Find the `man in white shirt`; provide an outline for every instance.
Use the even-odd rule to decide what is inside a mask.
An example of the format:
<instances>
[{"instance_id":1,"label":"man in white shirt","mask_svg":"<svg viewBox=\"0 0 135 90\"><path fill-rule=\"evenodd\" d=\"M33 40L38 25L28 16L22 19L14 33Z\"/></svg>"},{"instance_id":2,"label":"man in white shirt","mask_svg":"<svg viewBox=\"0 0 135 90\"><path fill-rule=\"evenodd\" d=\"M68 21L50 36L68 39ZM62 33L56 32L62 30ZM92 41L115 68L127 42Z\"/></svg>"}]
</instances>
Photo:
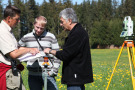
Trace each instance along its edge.
<instances>
[{"instance_id":1,"label":"man in white shirt","mask_svg":"<svg viewBox=\"0 0 135 90\"><path fill-rule=\"evenodd\" d=\"M29 52L34 55L39 52L38 49L34 48L26 48L24 47L18 48L18 45L16 40L12 32L12 30L20 21L20 15L21 11L16 7L14 6L9 6L11 5L7 6L5 10L4 11L4 19L1 21L0 26L0 90L25 90L25 88L22 83L20 72L21 71L16 68L16 64L21 63L15 58L19 58L18 57ZM12 61L12 65L11 63Z\"/></svg>"}]
</instances>

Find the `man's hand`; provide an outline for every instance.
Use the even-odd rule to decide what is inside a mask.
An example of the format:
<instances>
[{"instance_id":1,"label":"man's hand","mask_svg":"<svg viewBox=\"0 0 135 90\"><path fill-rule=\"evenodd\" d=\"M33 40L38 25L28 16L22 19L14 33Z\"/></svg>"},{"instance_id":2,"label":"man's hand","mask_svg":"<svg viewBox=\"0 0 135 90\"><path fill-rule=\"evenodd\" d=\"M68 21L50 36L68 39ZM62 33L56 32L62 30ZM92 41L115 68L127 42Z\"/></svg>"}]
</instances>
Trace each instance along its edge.
<instances>
[{"instance_id":1,"label":"man's hand","mask_svg":"<svg viewBox=\"0 0 135 90\"><path fill-rule=\"evenodd\" d=\"M39 51L37 48L29 48L29 52L33 55L35 55L40 52Z\"/></svg>"},{"instance_id":2,"label":"man's hand","mask_svg":"<svg viewBox=\"0 0 135 90\"><path fill-rule=\"evenodd\" d=\"M32 53L30 54L35 55L40 52L39 51L37 48L29 48L21 47L18 49L16 49L11 52L6 55L9 55L11 58L15 59L21 56L22 55L26 54L27 53Z\"/></svg>"},{"instance_id":3,"label":"man's hand","mask_svg":"<svg viewBox=\"0 0 135 90\"><path fill-rule=\"evenodd\" d=\"M44 52L48 54L50 53L48 52L52 49L49 48L45 48L47 49L44 49Z\"/></svg>"},{"instance_id":4,"label":"man's hand","mask_svg":"<svg viewBox=\"0 0 135 90\"><path fill-rule=\"evenodd\" d=\"M46 48L45 50L44 48L44 52L47 54L51 54L56 55L56 50L51 50L50 48Z\"/></svg>"}]
</instances>

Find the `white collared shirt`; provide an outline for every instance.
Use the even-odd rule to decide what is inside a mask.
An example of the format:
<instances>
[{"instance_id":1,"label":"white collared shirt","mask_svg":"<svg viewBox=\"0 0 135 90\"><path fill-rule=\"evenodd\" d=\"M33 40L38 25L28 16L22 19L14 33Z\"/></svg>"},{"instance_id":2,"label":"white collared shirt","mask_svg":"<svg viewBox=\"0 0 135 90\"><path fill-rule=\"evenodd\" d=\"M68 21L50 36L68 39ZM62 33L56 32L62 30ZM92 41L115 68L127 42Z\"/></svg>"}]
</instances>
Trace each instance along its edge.
<instances>
[{"instance_id":1,"label":"white collared shirt","mask_svg":"<svg viewBox=\"0 0 135 90\"><path fill-rule=\"evenodd\" d=\"M11 65L10 60L5 57L4 55L5 55L10 52L16 49L18 49L17 41L16 40L12 32L11 33L11 28L7 23L2 20L0 24L0 52L1 50L0 55L0 62L4 63L8 65Z\"/></svg>"}]
</instances>

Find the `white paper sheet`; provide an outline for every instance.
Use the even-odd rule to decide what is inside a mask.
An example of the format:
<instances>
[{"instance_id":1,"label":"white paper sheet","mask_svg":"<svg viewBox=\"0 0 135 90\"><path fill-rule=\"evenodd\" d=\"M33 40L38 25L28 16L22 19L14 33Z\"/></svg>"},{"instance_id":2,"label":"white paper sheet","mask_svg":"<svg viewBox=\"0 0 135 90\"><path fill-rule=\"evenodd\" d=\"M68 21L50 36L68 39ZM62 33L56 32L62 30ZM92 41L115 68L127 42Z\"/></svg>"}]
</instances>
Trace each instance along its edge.
<instances>
[{"instance_id":1,"label":"white paper sheet","mask_svg":"<svg viewBox=\"0 0 135 90\"><path fill-rule=\"evenodd\" d=\"M38 53L35 55L30 54L32 53L28 53L18 58L19 61L20 59L20 62L24 61L33 60L37 59L44 56L45 55L40 54L42 53Z\"/></svg>"}]
</instances>

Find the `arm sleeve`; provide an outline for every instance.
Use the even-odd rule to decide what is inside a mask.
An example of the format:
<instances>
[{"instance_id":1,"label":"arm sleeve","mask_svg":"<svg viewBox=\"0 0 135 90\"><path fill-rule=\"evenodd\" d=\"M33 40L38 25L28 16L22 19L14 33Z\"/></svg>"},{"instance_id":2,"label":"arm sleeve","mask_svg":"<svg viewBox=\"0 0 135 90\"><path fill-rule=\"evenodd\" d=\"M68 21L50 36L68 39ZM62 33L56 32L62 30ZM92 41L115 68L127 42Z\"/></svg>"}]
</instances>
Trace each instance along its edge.
<instances>
[{"instance_id":1,"label":"arm sleeve","mask_svg":"<svg viewBox=\"0 0 135 90\"><path fill-rule=\"evenodd\" d=\"M51 71L49 72L50 76L53 75L57 75L58 73L58 72L61 62L59 59L54 56L53 57L53 61L52 59L53 63L53 66ZM59 48L59 47L56 37L54 36L53 40L52 38L52 42L51 46L52 50L57 50L58 52Z\"/></svg>"},{"instance_id":2,"label":"arm sleeve","mask_svg":"<svg viewBox=\"0 0 135 90\"><path fill-rule=\"evenodd\" d=\"M77 35L73 34L72 36L68 37L68 38L63 48L63 50L59 51L56 52L56 57L62 60L62 61L66 61L70 60L74 57L76 56L79 51L79 45L81 41L81 40Z\"/></svg>"},{"instance_id":3,"label":"arm sleeve","mask_svg":"<svg viewBox=\"0 0 135 90\"><path fill-rule=\"evenodd\" d=\"M27 46L25 44L25 38L23 36L19 41L19 43L18 41L19 46L23 47Z\"/></svg>"}]
</instances>

